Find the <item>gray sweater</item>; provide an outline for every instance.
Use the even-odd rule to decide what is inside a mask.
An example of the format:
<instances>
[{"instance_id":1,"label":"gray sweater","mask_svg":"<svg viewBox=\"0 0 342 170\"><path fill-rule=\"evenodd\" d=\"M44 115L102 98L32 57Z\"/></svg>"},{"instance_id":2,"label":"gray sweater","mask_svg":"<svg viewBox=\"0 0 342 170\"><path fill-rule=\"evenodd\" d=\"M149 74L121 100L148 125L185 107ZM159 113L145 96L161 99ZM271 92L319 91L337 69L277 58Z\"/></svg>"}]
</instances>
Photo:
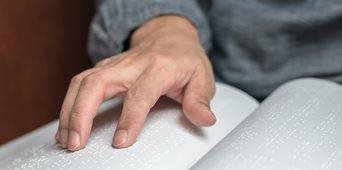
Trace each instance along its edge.
<instances>
[{"instance_id":1,"label":"gray sweater","mask_svg":"<svg viewBox=\"0 0 342 170\"><path fill-rule=\"evenodd\" d=\"M256 97L264 97L274 90L279 85L291 79L302 77L319 77L341 82L342 68L342 0L208 0L103 0L98 2L97 12L92 22L89 35L88 50L94 62L121 52L124 48L131 32L140 25L150 18L166 14L174 14L181 15L191 20L198 30L201 41L211 60L216 75L219 80L237 87Z\"/></svg>"}]
</instances>

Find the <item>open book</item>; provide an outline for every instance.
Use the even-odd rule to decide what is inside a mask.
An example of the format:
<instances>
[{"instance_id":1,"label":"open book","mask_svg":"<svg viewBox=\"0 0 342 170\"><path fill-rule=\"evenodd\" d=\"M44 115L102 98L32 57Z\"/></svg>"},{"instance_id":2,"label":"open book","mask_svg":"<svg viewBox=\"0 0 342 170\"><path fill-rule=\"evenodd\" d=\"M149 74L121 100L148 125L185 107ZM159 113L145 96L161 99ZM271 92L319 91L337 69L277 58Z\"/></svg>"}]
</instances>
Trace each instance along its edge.
<instances>
[{"instance_id":1,"label":"open book","mask_svg":"<svg viewBox=\"0 0 342 170\"><path fill-rule=\"evenodd\" d=\"M120 113L121 105L119 100L113 100L103 104L95 121L92 134L85 149L72 153L61 149L56 145L53 137L58 125L57 121L52 122L34 131L0 147L0 169L115 169L132 170L137 169L174 170L185 169L204 170L215 169L219 170L228 169L246 170L267 169L342 169L342 87L334 83L322 80L308 78L289 82L279 88L260 104L254 99L238 89L222 84L217 84L217 91L211 105L218 121L213 127L199 128L192 125L186 120L182 113L179 105L166 98L162 98L153 109L149 115L143 130L136 143L131 147L124 149L114 149L111 144L117 118Z\"/></svg>"}]
</instances>

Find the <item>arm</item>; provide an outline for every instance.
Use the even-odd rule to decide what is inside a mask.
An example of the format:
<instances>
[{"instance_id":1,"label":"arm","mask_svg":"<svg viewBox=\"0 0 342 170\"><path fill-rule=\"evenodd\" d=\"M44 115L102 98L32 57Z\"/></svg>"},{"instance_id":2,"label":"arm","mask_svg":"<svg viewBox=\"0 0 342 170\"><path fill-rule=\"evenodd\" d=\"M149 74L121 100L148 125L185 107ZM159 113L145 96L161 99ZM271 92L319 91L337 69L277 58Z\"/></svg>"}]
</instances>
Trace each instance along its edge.
<instances>
[{"instance_id":1,"label":"arm","mask_svg":"<svg viewBox=\"0 0 342 170\"><path fill-rule=\"evenodd\" d=\"M198 5L194 0L101 0L99 4L98 10L95 15L91 24L88 42L88 49L90 56L95 63L105 58L112 56L121 52L124 50L124 43L129 37L130 33L148 20L163 15L169 15L167 14L182 16L188 19L196 27L202 45L207 51L211 46L211 33L207 19ZM209 1L211 0L204 0Z\"/></svg>"},{"instance_id":2,"label":"arm","mask_svg":"<svg viewBox=\"0 0 342 170\"><path fill-rule=\"evenodd\" d=\"M82 149L85 145L90 133L93 119L101 102L114 96L121 95L124 97L124 104L121 116L113 140L113 146L119 148L127 147L133 144L137 137L143 125L145 119L151 107L153 106L160 96L165 95L182 104L185 115L193 124L200 126L208 126L214 124L216 120L209 106L215 90L214 81L212 70L204 49L198 36L198 32L191 22L183 17L172 15L154 17L143 24L132 34L130 48L126 51L113 56L98 62L94 68L85 71L75 76L71 82L61 110L59 127L56 137L57 141L64 147L72 151Z\"/></svg>"}]
</instances>

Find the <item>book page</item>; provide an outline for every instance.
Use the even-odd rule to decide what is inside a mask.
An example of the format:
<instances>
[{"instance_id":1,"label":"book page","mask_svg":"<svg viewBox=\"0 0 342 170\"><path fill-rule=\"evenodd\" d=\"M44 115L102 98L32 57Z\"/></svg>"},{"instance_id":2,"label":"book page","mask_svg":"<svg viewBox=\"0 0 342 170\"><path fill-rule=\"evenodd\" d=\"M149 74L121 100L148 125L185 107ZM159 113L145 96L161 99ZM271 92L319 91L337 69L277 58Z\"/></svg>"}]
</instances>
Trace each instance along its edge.
<instances>
[{"instance_id":1,"label":"book page","mask_svg":"<svg viewBox=\"0 0 342 170\"><path fill-rule=\"evenodd\" d=\"M288 83L280 88L264 101L257 110L253 113L228 135L199 161L192 169L197 170L205 170L209 169L216 170L230 169L239 170L303 170L336 170L342 168L342 87L334 83L322 80L314 79L302 79Z\"/></svg>"},{"instance_id":2,"label":"book page","mask_svg":"<svg viewBox=\"0 0 342 170\"><path fill-rule=\"evenodd\" d=\"M96 117L92 134L85 149L72 153L68 152L57 147L53 138L59 123L55 121L39 129L0 148L0 165L1 169L80 169L118 169L123 170L146 169L154 169L158 170L163 169L188 169L244 119L259 105L255 100L244 93L232 87L220 84L217 84L217 92L212 102L212 108L218 120L214 126L205 128L199 128L191 125L183 115L179 105L166 98L160 100L148 116L146 123L136 143L131 147L124 149L115 149L111 146L112 138L116 125L116 120L121 110L120 106L112 108L120 102L112 101L103 105L100 112L104 112Z\"/></svg>"}]
</instances>

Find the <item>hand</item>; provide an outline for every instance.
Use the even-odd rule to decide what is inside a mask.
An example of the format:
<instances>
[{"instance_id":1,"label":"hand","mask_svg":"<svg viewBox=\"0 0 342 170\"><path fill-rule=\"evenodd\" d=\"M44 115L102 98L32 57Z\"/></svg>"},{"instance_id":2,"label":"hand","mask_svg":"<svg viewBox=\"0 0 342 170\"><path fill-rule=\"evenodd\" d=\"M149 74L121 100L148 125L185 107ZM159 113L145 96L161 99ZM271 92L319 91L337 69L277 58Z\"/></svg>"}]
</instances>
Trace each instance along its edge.
<instances>
[{"instance_id":1,"label":"hand","mask_svg":"<svg viewBox=\"0 0 342 170\"><path fill-rule=\"evenodd\" d=\"M99 106L103 101L118 95L123 96L124 101L122 113L115 132L113 142L113 146L117 148L123 148L132 145L135 141L142 127L148 113L151 108L156 102L160 96L165 95L182 104L183 111L188 120L194 124L200 126L209 126L214 124L216 120L214 115L210 109L210 102L214 94L215 88L212 69L204 50L200 43L196 30L189 21L181 17L175 16L161 16L147 22L134 32L131 39L131 45L129 50L116 56L100 61L96 66L77 75L72 79L61 109L58 130L56 134L56 140L60 143L62 147L74 151L84 148L91 131L92 123Z\"/></svg>"}]
</instances>

